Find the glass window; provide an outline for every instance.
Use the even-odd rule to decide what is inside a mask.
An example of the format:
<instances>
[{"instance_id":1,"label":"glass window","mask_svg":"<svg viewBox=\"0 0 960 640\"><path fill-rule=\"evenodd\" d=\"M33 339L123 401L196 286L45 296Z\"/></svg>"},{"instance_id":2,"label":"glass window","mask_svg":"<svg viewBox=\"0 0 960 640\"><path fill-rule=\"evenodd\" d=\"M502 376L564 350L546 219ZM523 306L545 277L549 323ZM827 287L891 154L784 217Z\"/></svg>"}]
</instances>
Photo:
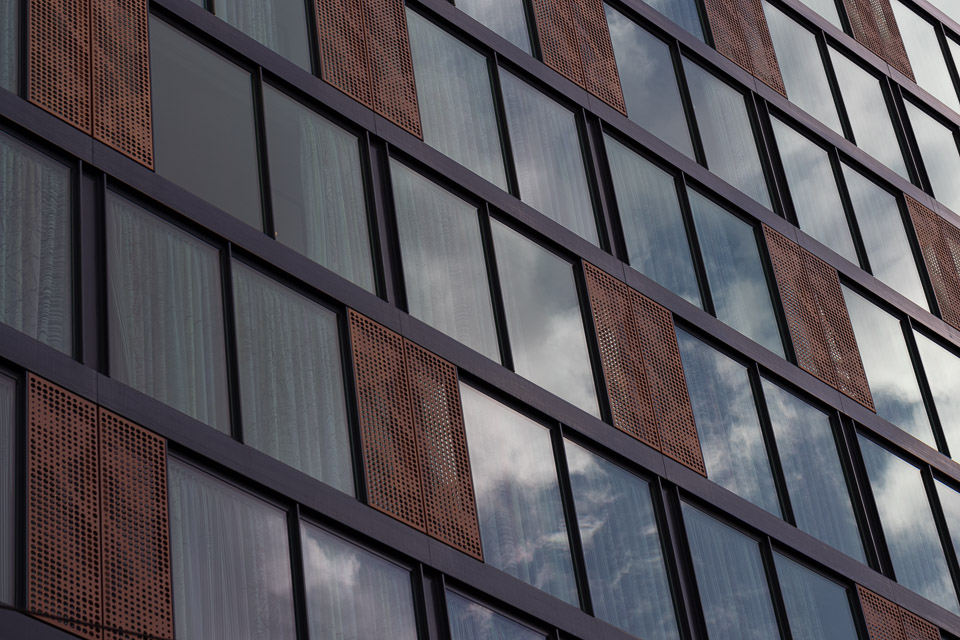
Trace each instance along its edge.
<instances>
[{"instance_id":1,"label":"glass window","mask_svg":"<svg viewBox=\"0 0 960 640\"><path fill-rule=\"evenodd\" d=\"M927 0L929 4L940 10L942 12L947 16L960 24L960 5L956 4L955 0Z\"/></svg>"},{"instance_id":2,"label":"glass window","mask_svg":"<svg viewBox=\"0 0 960 640\"><path fill-rule=\"evenodd\" d=\"M896 576L897 582L956 614L960 614L960 609L932 511L925 490L920 470L872 441L860 436L860 445L887 547Z\"/></svg>"},{"instance_id":3,"label":"glass window","mask_svg":"<svg viewBox=\"0 0 960 640\"><path fill-rule=\"evenodd\" d=\"M570 263L498 221L491 220L493 238L515 371L528 379L595 416L600 415L573 267Z\"/></svg>"},{"instance_id":4,"label":"glass window","mask_svg":"<svg viewBox=\"0 0 960 640\"><path fill-rule=\"evenodd\" d=\"M605 136L605 144L622 227L631 266L695 305L702 306L695 269L674 176L639 155L609 136Z\"/></svg>"},{"instance_id":5,"label":"glass window","mask_svg":"<svg viewBox=\"0 0 960 640\"><path fill-rule=\"evenodd\" d=\"M461 384L460 388L485 562L575 606L579 603L569 541L552 447L550 430L467 385Z\"/></svg>"},{"instance_id":6,"label":"glass window","mask_svg":"<svg viewBox=\"0 0 960 640\"><path fill-rule=\"evenodd\" d=\"M950 449L952 457L960 460L960 395L957 391L957 384L960 379L960 357L949 351L919 332L914 331L915 339L940 423L947 445Z\"/></svg>"},{"instance_id":7,"label":"glass window","mask_svg":"<svg viewBox=\"0 0 960 640\"><path fill-rule=\"evenodd\" d=\"M722 321L777 354L783 356L783 348L772 300L765 276L754 227L735 216L696 191L688 190L691 207L717 317Z\"/></svg>"},{"instance_id":8,"label":"glass window","mask_svg":"<svg viewBox=\"0 0 960 640\"><path fill-rule=\"evenodd\" d=\"M772 206L744 95L684 56L683 63L708 168L714 173L766 207Z\"/></svg>"},{"instance_id":9,"label":"glass window","mask_svg":"<svg viewBox=\"0 0 960 640\"><path fill-rule=\"evenodd\" d=\"M508 125L519 186L521 200L594 244L598 244L597 229L575 114L502 68L500 72Z\"/></svg>"},{"instance_id":10,"label":"glass window","mask_svg":"<svg viewBox=\"0 0 960 640\"><path fill-rule=\"evenodd\" d=\"M858 640L859 636L854 622L847 590L842 586L778 553L774 553L776 569L793 640Z\"/></svg>"},{"instance_id":11,"label":"glass window","mask_svg":"<svg viewBox=\"0 0 960 640\"><path fill-rule=\"evenodd\" d=\"M0 134L0 321L64 353L71 354L73 336L72 253L71 171L68 167L6 135Z\"/></svg>"},{"instance_id":12,"label":"glass window","mask_svg":"<svg viewBox=\"0 0 960 640\"><path fill-rule=\"evenodd\" d=\"M708 633L711 640L767 640L780 637L766 579L759 544L754 540L686 503L682 503L683 516Z\"/></svg>"},{"instance_id":13,"label":"glass window","mask_svg":"<svg viewBox=\"0 0 960 640\"><path fill-rule=\"evenodd\" d=\"M319 639L363 640L369 638L390 638L398 640L417 640L417 634L411 576L408 570L313 525L301 523L309 637Z\"/></svg>"},{"instance_id":14,"label":"glass window","mask_svg":"<svg viewBox=\"0 0 960 640\"><path fill-rule=\"evenodd\" d=\"M114 378L226 433L230 433L221 277L218 251L213 247L114 194L108 194L106 219L109 338L109 374Z\"/></svg>"},{"instance_id":15,"label":"glass window","mask_svg":"<svg viewBox=\"0 0 960 640\"><path fill-rule=\"evenodd\" d=\"M243 437L244 442L315 478L353 495L354 487L336 314L235 260L232 270Z\"/></svg>"},{"instance_id":16,"label":"glass window","mask_svg":"<svg viewBox=\"0 0 960 640\"><path fill-rule=\"evenodd\" d=\"M802 0L802 3L814 10L818 14L839 29L843 31L843 28L837 8L835 0Z\"/></svg>"},{"instance_id":17,"label":"glass window","mask_svg":"<svg viewBox=\"0 0 960 640\"><path fill-rule=\"evenodd\" d=\"M18 493L16 489L16 469L15 442L17 385L15 380L0 374L0 602L13 604L16 586L15 574L16 552L15 542L17 529L16 506Z\"/></svg>"},{"instance_id":18,"label":"glass window","mask_svg":"<svg viewBox=\"0 0 960 640\"><path fill-rule=\"evenodd\" d=\"M604 4L628 115L632 120L689 157L696 158L685 116L678 82L669 45L650 33L609 5Z\"/></svg>"},{"instance_id":19,"label":"glass window","mask_svg":"<svg viewBox=\"0 0 960 640\"><path fill-rule=\"evenodd\" d=\"M525 0L455 0L457 7L502 37L529 54L532 50L525 6Z\"/></svg>"},{"instance_id":20,"label":"glass window","mask_svg":"<svg viewBox=\"0 0 960 640\"><path fill-rule=\"evenodd\" d=\"M390 160L391 175L396 211L408 311L412 315L492 359L500 362L497 336L477 208L452 194L395 160Z\"/></svg>"},{"instance_id":21,"label":"glass window","mask_svg":"<svg viewBox=\"0 0 960 640\"><path fill-rule=\"evenodd\" d=\"M311 71L310 48L308 35L306 6L302 0L216 0L213 4L216 15L252 38L298 65L307 71Z\"/></svg>"},{"instance_id":22,"label":"glass window","mask_svg":"<svg viewBox=\"0 0 960 640\"><path fill-rule=\"evenodd\" d=\"M150 17L150 35L155 164L157 173L258 229L262 228L261 202L251 74L216 54L155 16Z\"/></svg>"},{"instance_id":23,"label":"glass window","mask_svg":"<svg viewBox=\"0 0 960 640\"><path fill-rule=\"evenodd\" d=\"M762 386L797 527L865 564L866 560L858 527L836 444L833 428L828 415L764 378Z\"/></svg>"},{"instance_id":24,"label":"glass window","mask_svg":"<svg viewBox=\"0 0 960 640\"><path fill-rule=\"evenodd\" d=\"M0 87L15 93L18 91L19 59L19 40L20 30L19 15L20 0L0 0Z\"/></svg>"},{"instance_id":25,"label":"glass window","mask_svg":"<svg viewBox=\"0 0 960 640\"><path fill-rule=\"evenodd\" d=\"M446 590L446 604L451 640L547 640L544 635L516 622L454 592Z\"/></svg>"},{"instance_id":26,"label":"glass window","mask_svg":"<svg viewBox=\"0 0 960 640\"><path fill-rule=\"evenodd\" d=\"M904 101L908 115L926 172L936 199L955 211L960 211L960 182L955 177L960 174L960 155L953 130L947 127L908 101Z\"/></svg>"},{"instance_id":27,"label":"glass window","mask_svg":"<svg viewBox=\"0 0 960 640\"><path fill-rule=\"evenodd\" d=\"M681 329L676 330L685 375L708 478L714 482L775 515L780 516L780 508L747 368Z\"/></svg>"},{"instance_id":28,"label":"glass window","mask_svg":"<svg viewBox=\"0 0 960 640\"><path fill-rule=\"evenodd\" d=\"M918 85L929 92L936 98L955 111L960 112L960 105L934 25L897 0L892 0L891 4L898 27Z\"/></svg>"},{"instance_id":29,"label":"glass window","mask_svg":"<svg viewBox=\"0 0 960 640\"><path fill-rule=\"evenodd\" d=\"M566 455L594 610L596 616L638 637L650 640L680 640L649 484L646 481L569 441L565 441Z\"/></svg>"},{"instance_id":30,"label":"glass window","mask_svg":"<svg viewBox=\"0 0 960 640\"><path fill-rule=\"evenodd\" d=\"M939 480L935 480L938 495L950 537L951 543L955 552L960 554L960 492L956 491L953 487L947 485Z\"/></svg>"},{"instance_id":31,"label":"glass window","mask_svg":"<svg viewBox=\"0 0 960 640\"><path fill-rule=\"evenodd\" d=\"M697 9L697 0L644 0L644 2L664 15L700 40L704 40L702 24Z\"/></svg>"},{"instance_id":32,"label":"glass window","mask_svg":"<svg viewBox=\"0 0 960 640\"><path fill-rule=\"evenodd\" d=\"M296 636L293 594L286 517L284 511L225 482L176 459L170 459L168 465L172 573L175 634L179 640L205 640L211 638L235 638L239 640L293 640Z\"/></svg>"},{"instance_id":33,"label":"glass window","mask_svg":"<svg viewBox=\"0 0 960 640\"><path fill-rule=\"evenodd\" d=\"M359 141L356 136L340 128L301 104L269 86L264 85L265 124L268 141L268 157L271 173L272 209L277 240L369 291L375 288Z\"/></svg>"}]
</instances>

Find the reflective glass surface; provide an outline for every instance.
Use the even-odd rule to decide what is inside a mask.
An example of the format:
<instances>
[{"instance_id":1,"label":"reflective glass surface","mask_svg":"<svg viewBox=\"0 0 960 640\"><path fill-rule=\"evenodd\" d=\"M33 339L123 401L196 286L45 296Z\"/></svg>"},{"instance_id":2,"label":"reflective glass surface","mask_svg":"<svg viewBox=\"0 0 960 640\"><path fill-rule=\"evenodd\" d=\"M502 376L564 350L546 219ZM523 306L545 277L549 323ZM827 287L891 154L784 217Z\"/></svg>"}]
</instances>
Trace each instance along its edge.
<instances>
[{"instance_id":1,"label":"reflective glass surface","mask_svg":"<svg viewBox=\"0 0 960 640\"><path fill-rule=\"evenodd\" d=\"M17 530L16 507L17 503L16 470L15 439L16 417L16 395L17 388L16 381L4 375L0 375L0 603L14 604L16 585L15 566L17 554L16 542Z\"/></svg>"},{"instance_id":2,"label":"reflective glass surface","mask_svg":"<svg viewBox=\"0 0 960 640\"><path fill-rule=\"evenodd\" d=\"M950 76L945 58L934 26L911 9L898 0L890 0L891 7L918 85L955 111L960 112L960 101Z\"/></svg>"},{"instance_id":3,"label":"reflective glass surface","mask_svg":"<svg viewBox=\"0 0 960 640\"><path fill-rule=\"evenodd\" d=\"M960 4L958 4L953 0L927 0L929 4L935 7L958 23L960 23Z\"/></svg>"},{"instance_id":4,"label":"reflective glass surface","mask_svg":"<svg viewBox=\"0 0 960 640\"><path fill-rule=\"evenodd\" d=\"M546 640L545 636L456 593L446 590L446 604L451 640Z\"/></svg>"},{"instance_id":5,"label":"reflective glass surface","mask_svg":"<svg viewBox=\"0 0 960 640\"><path fill-rule=\"evenodd\" d=\"M19 18L20 0L0 0L0 87L15 93L18 91L20 23Z\"/></svg>"},{"instance_id":6,"label":"reflective glass surface","mask_svg":"<svg viewBox=\"0 0 960 640\"><path fill-rule=\"evenodd\" d=\"M793 640L858 640L859 636L856 630L847 590L842 586L778 553L774 553L776 569Z\"/></svg>"},{"instance_id":7,"label":"reflective glass surface","mask_svg":"<svg viewBox=\"0 0 960 640\"><path fill-rule=\"evenodd\" d=\"M913 331L927 381L929 385L940 423L948 448L955 459L960 458L960 394L957 387L960 376L960 357L949 351L919 332Z\"/></svg>"},{"instance_id":8,"label":"reflective glass surface","mask_svg":"<svg viewBox=\"0 0 960 640\"><path fill-rule=\"evenodd\" d=\"M702 24L698 13L696 0L642 0L647 4L666 16L671 20L699 39L704 40Z\"/></svg>"},{"instance_id":9,"label":"reflective glass surface","mask_svg":"<svg viewBox=\"0 0 960 640\"><path fill-rule=\"evenodd\" d=\"M948 531L953 548L956 553L960 554L960 492L937 479L935 481L936 489L947 526Z\"/></svg>"},{"instance_id":10,"label":"reflective glass surface","mask_svg":"<svg viewBox=\"0 0 960 640\"><path fill-rule=\"evenodd\" d=\"M839 29L842 30L843 28L837 8L835 0L801 0L802 2Z\"/></svg>"},{"instance_id":11,"label":"reflective glass surface","mask_svg":"<svg viewBox=\"0 0 960 640\"><path fill-rule=\"evenodd\" d=\"M216 15L254 39L308 71L311 69L306 6L302 0L216 0L213 4Z\"/></svg>"},{"instance_id":12,"label":"reflective glass surface","mask_svg":"<svg viewBox=\"0 0 960 640\"><path fill-rule=\"evenodd\" d=\"M936 199L955 211L960 211L960 180L955 179L960 173L960 155L953 132L943 124L915 106L910 102L905 100L904 102L919 150Z\"/></svg>"},{"instance_id":13,"label":"reflective glass surface","mask_svg":"<svg viewBox=\"0 0 960 640\"><path fill-rule=\"evenodd\" d=\"M531 43L524 4L524 0L455 0L457 7L487 27L527 53L531 53Z\"/></svg>"}]
</instances>

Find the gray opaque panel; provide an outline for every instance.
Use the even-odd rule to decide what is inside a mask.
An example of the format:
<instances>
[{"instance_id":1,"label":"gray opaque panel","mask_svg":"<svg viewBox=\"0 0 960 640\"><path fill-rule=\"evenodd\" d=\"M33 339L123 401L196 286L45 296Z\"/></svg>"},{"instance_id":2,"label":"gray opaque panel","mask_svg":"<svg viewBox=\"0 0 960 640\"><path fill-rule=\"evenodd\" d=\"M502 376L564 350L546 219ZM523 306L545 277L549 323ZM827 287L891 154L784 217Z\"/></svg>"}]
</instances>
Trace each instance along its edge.
<instances>
[{"instance_id":1,"label":"gray opaque panel","mask_svg":"<svg viewBox=\"0 0 960 640\"><path fill-rule=\"evenodd\" d=\"M242 490L176 459L170 459L168 466L171 548L175 633L178 640L206 640L210 638L234 638L238 640L294 640L296 629L286 515L284 511Z\"/></svg>"},{"instance_id":2,"label":"gray opaque panel","mask_svg":"<svg viewBox=\"0 0 960 640\"><path fill-rule=\"evenodd\" d=\"M843 292L876 410L879 415L930 446L936 448L932 429L899 320L843 285Z\"/></svg>"},{"instance_id":3,"label":"gray opaque panel","mask_svg":"<svg viewBox=\"0 0 960 640\"><path fill-rule=\"evenodd\" d=\"M695 155L685 115L678 82L669 45L653 35L609 5L604 5L628 116L632 120L689 157L694 159Z\"/></svg>"},{"instance_id":4,"label":"gray opaque panel","mask_svg":"<svg viewBox=\"0 0 960 640\"><path fill-rule=\"evenodd\" d=\"M764 206L771 207L770 197L749 115L745 96L735 89L684 56L683 64L708 168L713 172Z\"/></svg>"},{"instance_id":5,"label":"gray opaque panel","mask_svg":"<svg viewBox=\"0 0 960 640\"><path fill-rule=\"evenodd\" d=\"M484 606L448 590L445 594L446 604L451 640L547 640L544 635L499 614Z\"/></svg>"},{"instance_id":6,"label":"gray opaque panel","mask_svg":"<svg viewBox=\"0 0 960 640\"><path fill-rule=\"evenodd\" d=\"M566 456L594 610L596 616L638 637L650 640L680 640L649 484L646 481L569 441L565 441Z\"/></svg>"},{"instance_id":7,"label":"gray opaque panel","mask_svg":"<svg viewBox=\"0 0 960 640\"><path fill-rule=\"evenodd\" d=\"M350 495L355 494L339 341L337 314L235 260L232 267L239 381L244 442Z\"/></svg>"},{"instance_id":8,"label":"gray opaque panel","mask_svg":"<svg viewBox=\"0 0 960 640\"><path fill-rule=\"evenodd\" d=\"M216 15L252 38L306 70L311 71L310 48L307 24L308 15L303 0L216 0L213 5Z\"/></svg>"},{"instance_id":9,"label":"gray opaque panel","mask_svg":"<svg viewBox=\"0 0 960 640\"><path fill-rule=\"evenodd\" d=\"M0 322L26 334L64 353L70 354L73 350L72 237L72 192L70 168L0 132Z\"/></svg>"},{"instance_id":10,"label":"gray opaque panel","mask_svg":"<svg viewBox=\"0 0 960 640\"><path fill-rule=\"evenodd\" d=\"M960 172L960 154L953 130L945 126L910 102L905 100L904 102L920 153L936 199L954 211L960 211L960 181L956 179Z\"/></svg>"},{"instance_id":11,"label":"gray opaque panel","mask_svg":"<svg viewBox=\"0 0 960 640\"><path fill-rule=\"evenodd\" d=\"M789 496L798 528L865 564L866 560L858 527L829 416L764 378L762 385Z\"/></svg>"},{"instance_id":12,"label":"gray opaque panel","mask_svg":"<svg viewBox=\"0 0 960 640\"><path fill-rule=\"evenodd\" d=\"M16 482L15 430L16 426L16 381L4 375L0 375L0 603L14 604L16 585L15 569L17 553L16 545L17 529L16 508L18 492Z\"/></svg>"},{"instance_id":13,"label":"gray opaque panel","mask_svg":"<svg viewBox=\"0 0 960 640\"><path fill-rule=\"evenodd\" d=\"M498 221L492 220L492 231L515 372L599 418L598 401L573 268L570 263Z\"/></svg>"},{"instance_id":14,"label":"gray opaque panel","mask_svg":"<svg viewBox=\"0 0 960 640\"><path fill-rule=\"evenodd\" d=\"M107 285L107 306L109 325L109 372L112 377L225 433L230 433L230 423L219 252L213 247L111 192L107 199L106 231Z\"/></svg>"},{"instance_id":15,"label":"gray opaque panel","mask_svg":"<svg viewBox=\"0 0 960 640\"><path fill-rule=\"evenodd\" d=\"M578 602L577 587L549 429L462 383L460 389L485 563L576 606Z\"/></svg>"},{"instance_id":16,"label":"gray opaque panel","mask_svg":"<svg viewBox=\"0 0 960 640\"><path fill-rule=\"evenodd\" d=\"M407 20L424 142L448 156L504 190L508 189L504 158L501 145L488 58L454 37L416 12L407 8Z\"/></svg>"},{"instance_id":17,"label":"gray opaque panel","mask_svg":"<svg viewBox=\"0 0 960 640\"><path fill-rule=\"evenodd\" d=\"M20 0L0 0L0 88L16 93L18 90L20 35L19 10L21 4Z\"/></svg>"},{"instance_id":18,"label":"gray opaque panel","mask_svg":"<svg viewBox=\"0 0 960 640\"><path fill-rule=\"evenodd\" d=\"M677 327L676 331L685 375L708 478L712 481L777 516L781 515L778 498L767 453L747 368Z\"/></svg>"},{"instance_id":19,"label":"gray opaque panel","mask_svg":"<svg viewBox=\"0 0 960 640\"><path fill-rule=\"evenodd\" d=\"M609 136L605 136L605 144L621 223L631 266L695 305L701 306L700 294L690 246L677 190L677 182L673 176Z\"/></svg>"},{"instance_id":20,"label":"gray opaque panel","mask_svg":"<svg viewBox=\"0 0 960 640\"><path fill-rule=\"evenodd\" d=\"M807 5L822 17L839 29L843 30L842 22L840 18L835 0L801 0L803 4Z\"/></svg>"},{"instance_id":21,"label":"gray opaque panel","mask_svg":"<svg viewBox=\"0 0 960 640\"><path fill-rule=\"evenodd\" d=\"M951 542L955 553L960 554L960 492L949 486L939 480L935 480L938 495L946 523Z\"/></svg>"},{"instance_id":22,"label":"gray opaque panel","mask_svg":"<svg viewBox=\"0 0 960 640\"><path fill-rule=\"evenodd\" d=\"M215 53L155 16L150 17L150 37L155 164L157 173L256 228L263 229L252 82L251 74Z\"/></svg>"},{"instance_id":23,"label":"gray opaque panel","mask_svg":"<svg viewBox=\"0 0 960 640\"><path fill-rule=\"evenodd\" d=\"M527 23L527 18L523 0L456 0L455 4L461 10L502 37L529 54L531 50L530 32Z\"/></svg>"},{"instance_id":24,"label":"gray opaque panel","mask_svg":"<svg viewBox=\"0 0 960 640\"><path fill-rule=\"evenodd\" d=\"M664 15L700 40L704 40L702 23L698 12L696 0L642 0L647 4Z\"/></svg>"},{"instance_id":25,"label":"gray opaque panel","mask_svg":"<svg viewBox=\"0 0 960 640\"><path fill-rule=\"evenodd\" d=\"M722 321L782 357L783 347L771 296L765 275L754 228L696 191L688 189L693 216L717 317Z\"/></svg>"},{"instance_id":26,"label":"gray opaque panel","mask_svg":"<svg viewBox=\"0 0 960 640\"><path fill-rule=\"evenodd\" d=\"M950 76L947 64L934 26L898 0L891 0L891 4L898 27L918 85L955 111L960 112L960 101Z\"/></svg>"},{"instance_id":27,"label":"gray opaque panel","mask_svg":"<svg viewBox=\"0 0 960 640\"><path fill-rule=\"evenodd\" d=\"M793 640L858 640L858 636L847 590L842 586L778 553L774 553L776 569Z\"/></svg>"},{"instance_id":28,"label":"gray opaque panel","mask_svg":"<svg viewBox=\"0 0 960 640\"><path fill-rule=\"evenodd\" d=\"M949 351L915 330L914 334L923 366L947 445L955 459L960 457L960 396L957 385L960 380L960 357Z\"/></svg>"},{"instance_id":29,"label":"gray opaque panel","mask_svg":"<svg viewBox=\"0 0 960 640\"><path fill-rule=\"evenodd\" d=\"M411 576L410 571L318 527L301 522L301 529L309 638L354 640L382 638L401 640L417 640L417 632Z\"/></svg>"},{"instance_id":30,"label":"gray opaque panel","mask_svg":"<svg viewBox=\"0 0 960 640\"><path fill-rule=\"evenodd\" d=\"M574 113L502 68L500 74L506 115L521 200L594 244L598 244L597 226L588 183L576 118Z\"/></svg>"},{"instance_id":31,"label":"gray opaque panel","mask_svg":"<svg viewBox=\"0 0 960 640\"><path fill-rule=\"evenodd\" d=\"M960 614L960 608L934 518L925 489L920 470L872 441L860 436L860 446L882 527L884 537L898 583L956 614Z\"/></svg>"},{"instance_id":32,"label":"gray opaque panel","mask_svg":"<svg viewBox=\"0 0 960 640\"><path fill-rule=\"evenodd\" d=\"M356 136L342 129L296 101L268 85L264 85L265 125L268 143L268 157L271 174L271 196L275 231L277 240L369 291L375 291L375 285L359 141Z\"/></svg>"},{"instance_id":33,"label":"gray opaque panel","mask_svg":"<svg viewBox=\"0 0 960 640\"><path fill-rule=\"evenodd\" d=\"M765 576L759 543L686 503L682 503L683 516L707 630L711 640L769 640L780 637Z\"/></svg>"}]
</instances>

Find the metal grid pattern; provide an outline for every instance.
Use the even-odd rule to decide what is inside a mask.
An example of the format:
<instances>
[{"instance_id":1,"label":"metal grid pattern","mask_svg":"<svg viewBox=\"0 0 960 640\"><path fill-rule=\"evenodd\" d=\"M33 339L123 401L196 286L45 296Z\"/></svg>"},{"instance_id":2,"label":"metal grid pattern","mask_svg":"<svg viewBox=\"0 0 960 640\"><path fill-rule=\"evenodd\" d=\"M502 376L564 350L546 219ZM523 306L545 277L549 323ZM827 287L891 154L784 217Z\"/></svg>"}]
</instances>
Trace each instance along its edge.
<instances>
[{"instance_id":1,"label":"metal grid pattern","mask_svg":"<svg viewBox=\"0 0 960 640\"><path fill-rule=\"evenodd\" d=\"M370 96L370 80L366 52L366 40L363 22L363 0L316 0L321 66L321 78L344 93L368 107L372 107Z\"/></svg>"},{"instance_id":2,"label":"metal grid pattern","mask_svg":"<svg viewBox=\"0 0 960 640\"><path fill-rule=\"evenodd\" d=\"M371 97L374 110L417 137L422 138L422 133L406 19L404 0L364 0L362 4L369 70Z\"/></svg>"},{"instance_id":3,"label":"metal grid pattern","mask_svg":"<svg viewBox=\"0 0 960 640\"><path fill-rule=\"evenodd\" d=\"M786 92L763 9L761 0L704 0L717 51L725 56L786 97Z\"/></svg>"},{"instance_id":4,"label":"metal grid pattern","mask_svg":"<svg viewBox=\"0 0 960 640\"><path fill-rule=\"evenodd\" d=\"M904 633L905 640L941 640L939 628L901 607L900 608L900 615Z\"/></svg>"},{"instance_id":5,"label":"metal grid pattern","mask_svg":"<svg viewBox=\"0 0 960 640\"><path fill-rule=\"evenodd\" d=\"M586 89L592 94L626 115L626 109L608 25L605 14L602 0L570 0L575 17L579 40L580 56Z\"/></svg>"},{"instance_id":6,"label":"metal grid pattern","mask_svg":"<svg viewBox=\"0 0 960 640\"><path fill-rule=\"evenodd\" d=\"M892 602L858 584L857 591L867 628L869 640L906 640L900 616L900 607Z\"/></svg>"},{"instance_id":7,"label":"metal grid pattern","mask_svg":"<svg viewBox=\"0 0 960 640\"><path fill-rule=\"evenodd\" d=\"M889 0L844 0L844 4L855 39L909 78L915 81L915 77L900 34Z\"/></svg>"},{"instance_id":8,"label":"metal grid pattern","mask_svg":"<svg viewBox=\"0 0 960 640\"><path fill-rule=\"evenodd\" d=\"M960 231L931 210L910 197L906 196L907 205L936 297L941 316L945 321L960 330L960 274L957 267L960 262Z\"/></svg>"},{"instance_id":9,"label":"metal grid pattern","mask_svg":"<svg viewBox=\"0 0 960 640\"><path fill-rule=\"evenodd\" d=\"M573 8L570 0L532 0L533 7L543 62L581 87L585 86L583 65L580 56L580 46Z\"/></svg>"}]
</instances>

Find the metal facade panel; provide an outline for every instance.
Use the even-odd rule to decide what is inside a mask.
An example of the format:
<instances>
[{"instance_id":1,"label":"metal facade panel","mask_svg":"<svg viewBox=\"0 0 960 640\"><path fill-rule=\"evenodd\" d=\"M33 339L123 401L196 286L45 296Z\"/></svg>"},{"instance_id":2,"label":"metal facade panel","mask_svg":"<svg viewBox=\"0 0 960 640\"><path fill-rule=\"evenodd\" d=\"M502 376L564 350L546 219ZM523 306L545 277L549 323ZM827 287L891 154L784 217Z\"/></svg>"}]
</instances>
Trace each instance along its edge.
<instances>
[{"instance_id":1,"label":"metal facade panel","mask_svg":"<svg viewBox=\"0 0 960 640\"><path fill-rule=\"evenodd\" d=\"M705 0L705 6L717 51L733 61L782 95L787 95L763 9L761 0Z\"/></svg>"},{"instance_id":2,"label":"metal facade panel","mask_svg":"<svg viewBox=\"0 0 960 640\"><path fill-rule=\"evenodd\" d=\"M943 320L960 330L960 230L914 199L907 196L906 200L912 221Z\"/></svg>"},{"instance_id":3,"label":"metal facade panel","mask_svg":"<svg viewBox=\"0 0 960 640\"><path fill-rule=\"evenodd\" d=\"M608 25L605 14L602 0L570 0L576 19L576 24L579 37L580 56L585 86L588 91L625 115L626 109Z\"/></svg>"},{"instance_id":4,"label":"metal facade panel","mask_svg":"<svg viewBox=\"0 0 960 640\"><path fill-rule=\"evenodd\" d=\"M421 139L422 133L405 10L404 0L364 0L362 4L366 39L372 104L375 111Z\"/></svg>"},{"instance_id":5,"label":"metal facade panel","mask_svg":"<svg viewBox=\"0 0 960 640\"><path fill-rule=\"evenodd\" d=\"M907 640L900 618L900 607L887 599L857 584L857 591L867 628L869 640Z\"/></svg>"},{"instance_id":6,"label":"metal facade panel","mask_svg":"<svg viewBox=\"0 0 960 640\"><path fill-rule=\"evenodd\" d=\"M584 69L581 57L581 48L574 7L571 0L532 0L542 58L544 63L582 87L584 87Z\"/></svg>"},{"instance_id":7,"label":"metal facade panel","mask_svg":"<svg viewBox=\"0 0 960 640\"><path fill-rule=\"evenodd\" d=\"M854 38L912 80L915 79L889 0L844 0L844 4Z\"/></svg>"},{"instance_id":8,"label":"metal facade panel","mask_svg":"<svg viewBox=\"0 0 960 640\"><path fill-rule=\"evenodd\" d=\"M363 11L364 0L316 0L320 55L320 69L322 79L367 107L372 107L370 92L370 78L367 58Z\"/></svg>"},{"instance_id":9,"label":"metal facade panel","mask_svg":"<svg viewBox=\"0 0 960 640\"><path fill-rule=\"evenodd\" d=\"M901 620L906 640L941 640L941 635L938 627L921 618L901 607L900 608Z\"/></svg>"}]
</instances>

